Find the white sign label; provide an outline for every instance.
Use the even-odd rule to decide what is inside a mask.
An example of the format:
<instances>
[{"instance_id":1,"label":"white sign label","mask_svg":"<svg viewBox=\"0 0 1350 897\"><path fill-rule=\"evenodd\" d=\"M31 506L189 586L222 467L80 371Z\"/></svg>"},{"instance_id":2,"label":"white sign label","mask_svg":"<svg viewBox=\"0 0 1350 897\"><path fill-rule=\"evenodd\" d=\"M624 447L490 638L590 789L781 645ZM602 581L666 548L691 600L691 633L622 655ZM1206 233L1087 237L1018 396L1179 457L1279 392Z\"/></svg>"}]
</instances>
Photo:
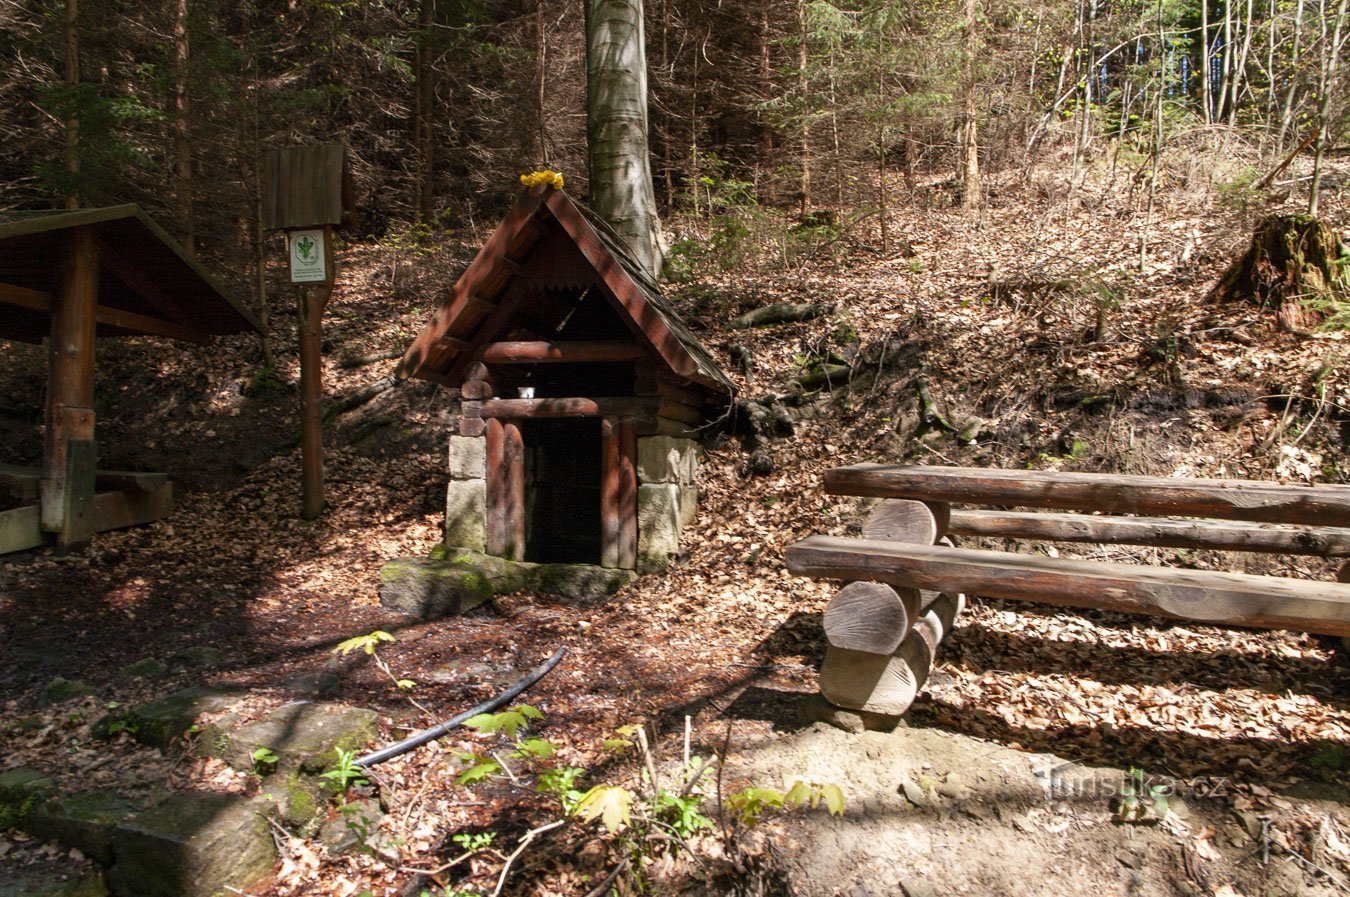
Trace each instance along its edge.
<instances>
[{"instance_id":1,"label":"white sign label","mask_svg":"<svg viewBox=\"0 0 1350 897\"><path fill-rule=\"evenodd\" d=\"M327 280L325 234L323 229L288 230L288 239L291 283L323 282Z\"/></svg>"}]
</instances>

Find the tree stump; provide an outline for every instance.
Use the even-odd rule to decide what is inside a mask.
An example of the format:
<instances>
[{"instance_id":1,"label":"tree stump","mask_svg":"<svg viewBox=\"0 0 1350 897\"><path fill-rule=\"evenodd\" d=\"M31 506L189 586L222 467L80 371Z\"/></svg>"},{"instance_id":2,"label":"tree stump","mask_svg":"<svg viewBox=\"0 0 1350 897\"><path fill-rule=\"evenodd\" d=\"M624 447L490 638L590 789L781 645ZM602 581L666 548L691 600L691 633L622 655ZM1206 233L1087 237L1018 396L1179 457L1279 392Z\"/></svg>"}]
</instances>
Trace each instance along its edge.
<instances>
[{"instance_id":1,"label":"tree stump","mask_svg":"<svg viewBox=\"0 0 1350 897\"><path fill-rule=\"evenodd\" d=\"M1347 251L1334 230L1317 218L1299 215L1269 217L1259 224L1245 253L1231 265L1206 298L1211 301L1249 301L1276 308L1280 327L1292 331L1304 331L1324 320L1332 301L1350 296L1350 265L1346 265Z\"/></svg>"}]
</instances>

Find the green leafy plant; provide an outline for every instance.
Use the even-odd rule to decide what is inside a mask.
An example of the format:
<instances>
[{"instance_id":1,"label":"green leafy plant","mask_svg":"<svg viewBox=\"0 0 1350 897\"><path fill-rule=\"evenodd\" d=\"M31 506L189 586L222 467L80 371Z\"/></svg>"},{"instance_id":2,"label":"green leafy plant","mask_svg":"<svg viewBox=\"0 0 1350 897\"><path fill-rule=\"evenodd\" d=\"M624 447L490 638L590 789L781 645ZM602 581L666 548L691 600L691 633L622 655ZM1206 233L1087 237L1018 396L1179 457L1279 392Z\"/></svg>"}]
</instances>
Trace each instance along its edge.
<instances>
[{"instance_id":1,"label":"green leafy plant","mask_svg":"<svg viewBox=\"0 0 1350 897\"><path fill-rule=\"evenodd\" d=\"M332 649L332 653L345 656L359 650L369 656L376 665L395 685L399 691L408 691L416 687L415 681L398 676L383 657L379 653L380 644L396 642L396 638L387 632L380 630L376 630L371 633L346 639ZM421 711L430 715L430 711L409 695L408 701Z\"/></svg>"},{"instance_id":2,"label":"green leafy plant","mask_svg":"<svg viewBox=\"0 0 1350 897\"><path fill-rule=\"evenodd\" d=\"M320 778L324 780L327 784L340 798L344 796L350 788L368 784L363 768L356 763L357 755L355 751L349 751L339 747L335 749L336 757L336 763L332 768L320 774Z\"/></svg>"},{"instance_id":3,"label":"green leafy plant","mask_svg":"<svg viewBox=\"0 0 1350 897\"><path fill-rule=\"evenodd\" d=\"M1165 817L1169 809L1168 798L1172 791L1167 785L1153 782L1140 768L1130 767L1118 799L1116 814L1118 821L1135 823L1156 822Z\"/></svg>"},{"instance_id":4,"label":"green leafy plant","mask_svg":"<svg viewBox=\"0 0 1350 897\"><path fill-rule=\"evenodd\" d=\"M280 757L270 748L264 746L256 749L251 753L255 771L262 775L266 775L276 770Z\"/></svg>"},{"instance_id":5,"label":"green leafy plant","mask_svg":"<svg viewBox=\"0 0 1350 897\"><path fill-rule=\"evenodd\" d=\"M466 851L479 851L492 846L496 838L496 832L488 831L473 833L460 833L452 836L451 841Z\"/></svg>"}]
</instances>

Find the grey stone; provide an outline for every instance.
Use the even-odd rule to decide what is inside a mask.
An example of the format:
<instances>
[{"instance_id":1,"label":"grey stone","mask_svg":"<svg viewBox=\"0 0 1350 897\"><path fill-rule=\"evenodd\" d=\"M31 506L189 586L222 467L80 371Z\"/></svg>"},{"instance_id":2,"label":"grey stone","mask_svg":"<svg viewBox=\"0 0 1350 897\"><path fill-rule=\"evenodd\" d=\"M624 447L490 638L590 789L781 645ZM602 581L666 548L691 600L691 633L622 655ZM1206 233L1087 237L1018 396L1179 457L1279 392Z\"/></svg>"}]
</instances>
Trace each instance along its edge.
<instances>
[{"instance_id":1,"label":"grey stone","mask_svg":"<svg viewBox=\"0 0 1350 897\"><path fill-rule=\"evenodd\" d=\"M690 485L694 482L697 467L698 445L694 440L665 436L640 437L637 441L637 475L640 483Z\"/></svg>"},{"instance_id":2,"label":"grey stone","mask_svg":"<svg viewBox=\"0 0 1350 897\"><path fill-rule=\"evenodd\" d=\"M326 799L320 779L294 771L274 773L263 780L260 795L275 807L281 822L291 831L307 836L313 833L312 825L325 805Z\"/></svg>"},{"instance_id":3,"label":"grey stone","mask_svg":"<svg viewBox=\"0 0 1350 897\"><path fill-rule=\"evenodd\" d=\"M451 481L447 488L445 531L445 543L449 545L480 551L486 548L486 485L483 479Z\"/></svg>"},{"instance_id":4,"label":"grey stone","mask_svg":"<svg viewBox=\"0 0 1350 897\"><path fill-rule=\"evenodd\" d=\"M233 795L181 792L121 825L113 837L113 852L117 860L108 873L109 884L116 893L150 897L223 897L231 888L244 889L270 873L277 856L265 813L269 806L263 798L246 799Z\"/></svg>"},{"instance_id":5,"label":"grey stone","mask_svg":"<svg viewBox=\"0 0 1350 897\"><path fill-rule=\"evenodd\" d=\"M667 567L678 553L680 536L682 532L680 497L680 486L672 484L646 484L639 486L637 503L638 519L638 566L640 570L659 570Z\"/></svg>"},{"instance_id":6,"label":"grey stone","mask_svg":"<svg viewBox=\"0 0 1350 897\"><path fill-rule=\"evenodd\" d=\"M273 711L261 719L230 731L209 733L199 741L198 751L204 755L217 757L237 769L251 772L260 764L254 754L265 749L277 757L276 768L283 772L298 770L315 774L336 763L338 748L353 751L373 741L379 716L370 710L339 705L303 703L286 705Z\"/></svg>"},{"instance_id":7,"label":"grey stone","mask_svg":"<svg viewBox=\"0 0 1350 897\"><path fill-rule=\"evenodd\" d=\"M426 619L431 619L463 613L486 602L494 595L524 592L539 592L581 602L597 600L614 594L634 576L633 571L589 565L516 562L466 549L434 551L432 558L401 558L389 562L380 571L380 601L385 608Z\"/></svg>"},{"instance_id":8,"label":"grey stone","mask_svg":"<svg viewBox=\"0 0 1350 897\"><path fill-rule=\"evenodd\" d=\"M123 667L119 673L125 678L155 678L165 675L169 670L168 665L153 657L145 657Z\"/></svg>"},{"instance_id":9,"label":"grey stone","mask_svg":"<svg viewBox=\"0 0 1350 897\"><path fill-rule=\"evenodd\" d=\"M110 737L120 731L129 732L136 741L166 751L174 740L189 730L199 715L226 710L241 699L242 693L236 690L201 687L191 687L150 702L130 708L123 713L106 716L94 725L94 733L102 737Z\"/></svg>"},{"instance_id":10,"label":"grey stone","mask_svg":"<svg viewBox=\"0 0 1350 897\"><path fill-rule=\"evenodd\" d=\"M319 672L294 676L286 681L285 687L290 693L303 696L323 698L333 694L341 680L337 674L330 672Z\"/></svg>"},{"instance_id":11,"label":"grey stone","mask_svg":"<svg viewBox=\"0 0 1350 897\"><path fill-rule=\"evenodd\" d=\"M55 789L55 783L39 770L23 767L15 767L0 774L0 831L14 827L20 827L40 802Z\"/></svg>"},{"instance_id":12,"label":"grey stone","mask_svg":"<svg viewBox=\"0 0 1350 897\"><path fill-rule=\"evenodd\" d=\"M80 680L73 680L57 677L50 682L43 691L42 702L45 705L55 704L76 698L94 694L97 690L92 686Z\"/></svg>"},{"instance_id":13,"label":"grey stone","mask_svg":"<svg viewBox=\"0 0 1350 897\"><path fill-rule=\"evenodd\" d=\"M109 892L101 876L96 874L87 874L74 878L51 872L20 872L11 869L6 872L4 881L0 883L0 897L108 897Z\"/></svg>"},{"instance_id":14,"label":"grey stone","mask_svg":"<svg viewBox=\"0 0 1350 897\"><path fill-rule=\"evenodd\" d=\"M212 667L218 665L223 658L223 651L214 647L213 646L189 646L174 653L170 659L170 666L174 668L189 669L193 668Z\"/></svg>"},{"instance_id":15,"label":"grey stone","mask_svg":"<svg viewBox=\"0 0 1350 897\"><path fill-rule=\"evenodd\" d=\"M34 809L23 827L30 835L46 841L54 841L68 847L77 849L92 859L105 865L112 862L111 841L119 823L136 812L137 807L124 797L110 792L88 792L54 796L44 801Z\"/></svg>"},{"instance_id":16,"label":"grey stone","mask_svg":"<svg viewBox=\"0 0 1350 897\"><path fill-rule=\"evenodd\" d=\"M324 845L329 856L337 856L358 851L368 847L382 847L386 838L379 830L379 824L384 815L377 802L370 800L357 800L343 805L339 810L338 816L325 823L319 830L317 840Z\"/></svg>"},{"instance_id":17,"label":"grey stone","mask_svg":"<svg viewBox=\"0 0 1350 897\"><path fill-rule=\"evenodd\" d=\"M865 731L891 732L902 723L901 718L888 715L838 708L818 693L802 697L797 703L796 709L798 722L804 726L816 723L823 723L851 734L860 734Z\"/></svg>"},{"instance_id":18,"label":"grey stone","mask_svg":"<svg viewBox=\"0 0 1350 897\"><path fill-rule=\"evenodd\" d=\"M452 480L461 480L486 479L486 439L482 437L468 437L457 435L451 435L449 443L449 475Z\"/></svg>"},{"instance_id":19,"label":"grey stone","mask_svg":"<svg viewBox=\"0 0 1350 897\"><path fill-rule=\"evenodd\" d=\"M381 568L379 591L381 604L388 609L424 619L433 619L463 613L488 601L496 592L490 575L456 562L453 557L447 560L424 558L402 558L391 561Z\"/></svg>"},{"instance_id":20,"label":"grey stone","mask_svg":"<svg viewBox=\"0 0 1350 897\"><path fill-rule=\"evenodd\" d=\"M697 489L692 487L685 487L680 489L679 506L679 514L682 528L693 522L697 514L699 493Z\"/></svg>"}]
</instances>

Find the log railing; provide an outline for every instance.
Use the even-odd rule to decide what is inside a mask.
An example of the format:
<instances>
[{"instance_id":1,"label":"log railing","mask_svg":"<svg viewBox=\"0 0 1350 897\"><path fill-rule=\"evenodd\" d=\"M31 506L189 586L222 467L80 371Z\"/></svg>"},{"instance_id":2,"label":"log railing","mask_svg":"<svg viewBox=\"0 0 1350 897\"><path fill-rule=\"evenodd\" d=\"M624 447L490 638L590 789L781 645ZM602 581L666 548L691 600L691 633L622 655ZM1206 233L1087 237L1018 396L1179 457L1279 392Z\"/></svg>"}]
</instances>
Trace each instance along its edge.
<instances>
[{"instance_id":1,"label":"log railing","mask_svg":"<svg viewBox=\"0 0 1350 897\"><path fill-rule=\"evenodd\" d=\"M907 466L860 465L827 471L824 482L829 493L883 498L864 526L862 540L813 536L787 549L787 566L795 574L848 581L826 608L824 622L828 646L820 677L823 696L836 706L892 717L902 714L923 685L937 648L968 594L1135 613L1221 625L1290 629L1350 638L1350 561L1343 564L1334 582L1090 561L954 547L951 535L1310 555L1333 559L1350 558L1350 486L1296 486L1250 481L1176 479L1072 473ZM1075 510L1078 514L952 509L952 503ZM1170 519L1179 516L1223 519Z\"/></svg>"}]
</instances>

